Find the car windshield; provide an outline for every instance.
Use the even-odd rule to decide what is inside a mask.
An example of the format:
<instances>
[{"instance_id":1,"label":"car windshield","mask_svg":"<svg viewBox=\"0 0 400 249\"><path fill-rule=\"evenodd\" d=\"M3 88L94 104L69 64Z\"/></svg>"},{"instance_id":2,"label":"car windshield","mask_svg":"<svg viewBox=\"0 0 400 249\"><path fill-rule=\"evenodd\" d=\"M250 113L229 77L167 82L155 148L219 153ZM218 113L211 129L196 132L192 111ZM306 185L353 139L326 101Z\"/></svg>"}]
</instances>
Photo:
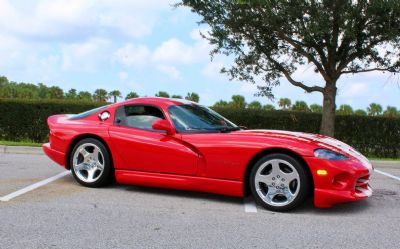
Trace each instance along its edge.
<instances>
[{"instance_id":1,"label":"car windshield","mask_svg":"<svg viewBox=\"0 0 400 249\"><path fill-rule=\"evenodd\" d=\"M240 128L230 121L220 115L214 111L206 107L193 104L184 104L180 105L174 105L169 108L169 114L178 132L227 132L236 130L240 130Z\"/></svg>"}]
</instances>

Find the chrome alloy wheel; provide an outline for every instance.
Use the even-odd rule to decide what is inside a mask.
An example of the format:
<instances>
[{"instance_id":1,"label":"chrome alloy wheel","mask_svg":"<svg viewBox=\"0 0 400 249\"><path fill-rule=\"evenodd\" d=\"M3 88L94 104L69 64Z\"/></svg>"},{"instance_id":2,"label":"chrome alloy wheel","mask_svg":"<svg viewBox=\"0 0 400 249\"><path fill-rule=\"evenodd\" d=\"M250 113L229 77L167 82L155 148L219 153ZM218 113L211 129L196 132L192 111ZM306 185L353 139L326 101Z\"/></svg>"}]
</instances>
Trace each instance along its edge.
<instances>
[{"instance_id":1,"label":"chrome alloy wheel","mask_svg":"<svg viewBox=\"0 0 400 249\"><path fill-rule=\"evenodd\" d=\"M96 145L92 143L84 143L77 148L73 156L73 169L77 177L82 181L86 183L92 183L100 178L104 171L104 157L102 152L100 148Z\"/></svg>"},{"instance_id":2,"label":"chrome alloy wheel","mask_svg":"<svg viewBox=\"0 0 400 249\"><path fill-rule=\"evenodd\" d=\"M257 171L254 179L255 183L255 189L259 197L266 203L272 206L279 207L287 205L291 203L295 199L299 192L300 188L300 178L299 174L296 169L292 164L285 160L279 159L272 159L265 162L259 167Z\"/></svg>"}]
</instances>

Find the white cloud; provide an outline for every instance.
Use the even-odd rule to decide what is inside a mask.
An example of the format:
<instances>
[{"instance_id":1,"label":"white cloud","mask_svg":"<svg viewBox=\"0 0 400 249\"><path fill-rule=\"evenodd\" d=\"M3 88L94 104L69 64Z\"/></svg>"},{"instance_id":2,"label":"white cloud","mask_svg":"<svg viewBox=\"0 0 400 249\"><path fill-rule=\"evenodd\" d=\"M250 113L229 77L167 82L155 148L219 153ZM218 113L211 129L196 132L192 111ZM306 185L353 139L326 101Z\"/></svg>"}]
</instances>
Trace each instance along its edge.
<instances>
[{"instance_id":1,"label":"white cloud","mask_svg":"<svg viewBox=\"0 0 400 249\"><path fill-rule=\"evenodd\" d=\"M196 53L195 48L191 46L184 43L178 39L172 38L162 43L155 51L153 55L153 60L157 62L168 62L177 63L190 64L196 61Z\"/></svg>"},{"instance_id":2,"label":"white cloud","mask_svg":"<svg viewBox=\"0 0 400 249\"><path fill-rule=\"evenodd\" d=\"M161 65L157 67L159 71L163 72L171 78L177 80L181 78L181 75L179 71L173 66L171 66Z\"/></svg>"},{"instance_id":3,"label":"white cloud","mask_svg":"<svg viewBox=\"0 0 400 249\"><path fill-rule=\"evenodd\" d=\"M67 44L62 46L62 54L63 60L62 65L62 69L68 71L95 71L98 65L105 61L109 57L110 45L110 41L100 38L94 38L87 41L81 43L77 43Z\"/></svg>"},{"instance_id":4,"label":"white cloud","mask_svg":"<svg viewBox=\"0 0 400 249\"><path fill-rule=\"evenodd\" d=\"M203 67L202 74L208 78L218 80L226 80L228 76L223 74L221 74L221 69L225 66L224 63L218 61L211 61L213 62L209 62L204 68Z\"/></svg>"},{"instance_id":5,"label":"white cloud","mask_svg":"<svg viewBox=\"0 0 400 249\"><path fill-rule=\"evenodd\" d=\"M150 50L144 45L127 44L123 47L118 49L113 55L113 60L124 66L129 67L138 67L143 66L147 64L150 58L151 54Z\"/></svg>"},{"instance_id":6,"label":"white cloud","mask_svg":"<svg viewBox=\"0 0 400 249\"><path fill-rule=\"evenodd\" d=\"M368 90L368 85L364 83L355 83L351 85L349 86L351 87L346 87L346 85L342 86L340 90L342 92L343 92L342 96L345 97L351 98L364 96L368 93L369 89Z\"/></svg>"},{"instance_id":7,"label":"white cloud","mask_svg":"<svg viewBox=\"0 0 400 249\"><path fill-rule=\"evenodd\" d=\"M71 39L88 39L90 36L97 35L105 30L110 34L120 34L135 38L143 37L152 33L154 26L160 17L161 11L171 10L170 1L160 0L145 1L107 0L41 0L33 2L20 0L0 0L0 29L25 38L43 39L46 38L57 39L63 41Z\"/></svg>"}]
</instances>

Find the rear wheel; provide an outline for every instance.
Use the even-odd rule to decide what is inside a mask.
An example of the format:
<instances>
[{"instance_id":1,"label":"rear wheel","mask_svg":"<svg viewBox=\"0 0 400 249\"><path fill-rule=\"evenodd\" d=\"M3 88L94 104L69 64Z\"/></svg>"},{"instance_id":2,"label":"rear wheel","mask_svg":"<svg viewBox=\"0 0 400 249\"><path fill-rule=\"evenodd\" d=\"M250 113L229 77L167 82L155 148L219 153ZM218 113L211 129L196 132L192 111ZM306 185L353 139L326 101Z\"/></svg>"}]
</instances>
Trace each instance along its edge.
<instances>
[{"instance_id":1,"label":"rear wheel","mask_svg":"<svg viewBox=\"0 0 400 249\"><path fill-rule=\"evenodd\" d=\"M310 187L310 180L307 172L298 160L288 155L279 153L275 153L262 157L252 169L250 176L250 185L251 191L256 201L265 208L274 211L288 211L300 205L305 199Z\"/></svg>"},{"instance_id":2,"label":"rear wheel","mask_svg":"<svg viewBox=\"0 0 400 249\"><path fill-rule=\"evenodd\" d=\"M89 187L100 187L106 185L110 181L111 163L110 156L106 148L103 143L96 139L88 138L80 141L76 144L71 154L70 159L71 170L74 177L79 184Z\"/></svg>"}]
</instances>

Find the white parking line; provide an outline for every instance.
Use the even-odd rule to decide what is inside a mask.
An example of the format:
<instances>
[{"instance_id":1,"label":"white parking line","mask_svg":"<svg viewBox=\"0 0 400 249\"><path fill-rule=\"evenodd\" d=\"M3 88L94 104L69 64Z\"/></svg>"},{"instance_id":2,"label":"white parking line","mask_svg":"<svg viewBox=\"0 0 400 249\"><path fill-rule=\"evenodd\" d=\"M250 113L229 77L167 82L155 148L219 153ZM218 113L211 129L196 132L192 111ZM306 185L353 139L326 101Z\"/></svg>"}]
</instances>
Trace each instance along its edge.
<instances>
[{"instance_id":1,"label":"white parking line","mask_svg":"<svg viewBox=\"0 0 400 249\"><path fill-rule=\"evenodd\" d=\"M246 213L257 213L257 208L255 203L252 197L248 197L244 198L244 208Z\"/></svg>"},{"instance_id":2,"label":"white parking line","mask_svg":"<svg viewBox=\"0 0 400 249\"><path fill-rule=\"evenodd\" d=\"M71 173L69 172L71 171L65 171L56 175L41 181L28 186L24 188L14 192L2 197L0 197L0 201L6 202L14 198L24 194L40 187L52 182L65 176Z\"/></svg>"},{"instance_id":3,"label":"white parking line","mask_svg":"<svg viewBox=\"0 0 400 249\"><path fill-rule=\"evenodd\" d=\"M375 169L374 170L374 171L380 174L387 176L396 180L400 181L400 177L395 176L385 172Z\"/></svg>"}]
</instances>

